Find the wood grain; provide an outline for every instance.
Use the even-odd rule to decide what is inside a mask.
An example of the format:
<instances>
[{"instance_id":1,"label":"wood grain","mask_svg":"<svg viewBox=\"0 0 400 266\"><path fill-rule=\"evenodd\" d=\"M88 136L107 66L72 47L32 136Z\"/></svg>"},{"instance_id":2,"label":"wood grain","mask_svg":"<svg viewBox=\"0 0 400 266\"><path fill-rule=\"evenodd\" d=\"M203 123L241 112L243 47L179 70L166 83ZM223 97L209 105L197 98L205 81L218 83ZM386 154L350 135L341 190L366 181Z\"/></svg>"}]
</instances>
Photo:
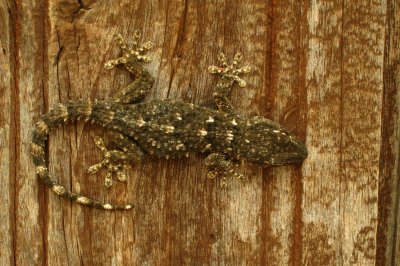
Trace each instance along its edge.
<instances>
[{"instance_id":1,"label":"wood grain","mask_svg":"<svg viewBox=\"0 0 400 266\"><path fill-rule=\"evenodd\" d=\"M399 168L400 144L400 92L399 88L400 76L400 30L398 26L400 22L400 3L397 1L388 1L387 6L387 14L385 30L385 51L383 71L384 87L382 107L382 132L380 169L379 184L379 197L378 220L377 241L376 262L380 265L396 265L400 263L399 240L400 234L398 229L400 222L399 210L400 194Z\"/></svg>"},{"instance_id":2,"label":"wood grain","mask_svg":"<svg viewBox=\"0 0 400 266\"><path fill-rule=\"evenodd\" d=\"M45 87L46 79L45 41L43 25L46 11L38 1L26 2L16 1L14 6L12 21L14 43L12 48L14 52L13 57L15 63L13 92L15 96L12 100L13 109L13 131L9 132L15 136L15 161L11 163L16 174L12 180L14 187L14 207L12 211L15 221L13 241L15 264L21 265L26 264L36 265L44 263L47 253L47 246L44 238L47 233L44 226L45 222L43 204L43 187L38 186L36 178L28 178L35 170L34 166L30 163L29 148L33 122L45 109L46 104L45 97L46 91Z\"/></svg>"},{"instance_id":3,"label":"wood grain","mask_svg":"<svg viewBox=\"0 0 400 266\"><path fill-rule=\"evenodd\" d=\"M133 263L141 265L397 265L400 260L399 164L400 72L399 22L400 6L396 0L356 1L321 0L309 1L241 1L227 0L189 1L183 0L143 1L1 0L0 5L0 165L0 265L120 265ZM99 99L110 97L133 79L122 67L109 71L103 68L104 62L118 56L121 52L112 40L113 33L120 33L129 40L136 28L143 31L143 40L151 40L155 43L148 68L157 81L148 98L175 98L213 108L212 93L217 80L206 71L208 65L215 64L218 52L224 51L229 57L239 50L244 54L244 64L253 65L256 71L245 77L250 86L232 91L231 99L239 112L248 115L256 114L278 121L305 140L310 154L302 166L286 166L270 169L247 166L240 167L247 180L231 180L227 189L221 188L216 180L207 180L203 157L194 155L182 160L146 160L129 172L129 182L105 189L103 185L104 174L87 175L87 168L102 158L91 138L106 133L101 128L79 123L52 131L47 146L50 171L68 188L97 199L121 203L134 202L135 208L128 212L109 212L84 208L61 199L49 192L36 180L28 149L34 122L54 104L79 99Z\"/></svg>"},{"instance_id":4,"label":"wood grain","mask_svg":"<svg viewBox=\"0 0 400 266\"><path fill-rule=\"evenodd\" d=\"M15 192L13 182L15 178L15 169L10 162L15 162L15 144L17 140L11 132L15 132L13 105L15 95L13 91L14 85L14 80L13 76L15 65L12 54L14 53L13 44L14 40L12 15L16 15L10 13L10 2L2 1L0 7L0 22L1 20L0 34L0 106L2 106L0 113L0 188L0 200L2 203L0 206L0 237L0 265L6 265L14 263L14 252L13 248L14 228L14 204Z\"/></svg>"},{"instance_id":5,"label":"wood grain","mask_svg":"<svg viewBox=\"0 0 400 266\"><path fill-rule=\"evenodd\" d=\"M341 113L342 99L341 95L342 51L343 42L342 17L343 13L341 1L319 1L318 4L309 6L308 17L308 30L309 38L308 45L306 79L307 85L307 145L309 149L309 156L303 165L303 219L302 234L304 247L302 261L306 265L326 265L345 264L342 249L345 242L341 240L340 216L341 206L340 202L341 188L341 178L340 174L341 164Z\"/></svg>"}]
</instances>

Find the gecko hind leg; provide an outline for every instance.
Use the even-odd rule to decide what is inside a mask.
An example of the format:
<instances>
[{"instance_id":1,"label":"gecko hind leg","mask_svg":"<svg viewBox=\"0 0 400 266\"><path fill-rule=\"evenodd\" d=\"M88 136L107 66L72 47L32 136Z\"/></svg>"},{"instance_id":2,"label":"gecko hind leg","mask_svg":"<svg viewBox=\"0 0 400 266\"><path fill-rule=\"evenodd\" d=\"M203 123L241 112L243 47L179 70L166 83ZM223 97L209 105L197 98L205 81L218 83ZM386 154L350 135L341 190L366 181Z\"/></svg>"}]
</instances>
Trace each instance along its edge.
<instances>
[{"instance_id":1,"label":"gecko hind leg","mask_svg":"<svg viewBox=\"0 0 400 266\"><path fill-rule=\"evenodd\" d=\"M139 45L140 31L135 31L133 38L133 48L129 48L121 34L117 34L113 37L120 47L123 53L122 57L112 60L107 61L104 66L107 69L111 69L120 64L123 64L136 78L136 79L118 92L113 98L116 102L127 103L134 103L142 101L154 84L154 79L147 70L143 68L143 64L151 61L150 57L144 54L144 53L152 48L152 42L146 42Z\"/></svg>"},{"instance_id":2,"label":"gecko hind leg","mask_svg":"<svg viewBox=\"0 0 400 266\"><path fill-rule=\"evenodd\" d=\"M119 181L124 182L127 180L127 176L124 172L124 170L129 168L131 164L139 162L143 158L144 154L140 147L133 141L124 135L116 132L112 132L110 137L115 144L122 150L108 150L104 143L103 139L97 136L93 139L96 145L102 152L105 158L101 162L93 165L89 167L88 172L92 174L97 172L103 168L107 169L107 172L105 180L105 186L110 187L113 183L113 176L116 176Z\"/></svg>"},{"instance_id":3,"label":"gecko hind leg","mask_svg":"<svg viewBox=\"0 0 400 266\"><path fill-rule=\"evenodd\" d=\"M220 182L221 187L226 187L227 185L227 178L232 177L241 178L245 177L240 173L234 172L234 168L235 164L230 160L226 159L224 154L220 153L210 153L205 160L205 164L206 164L209 171L206 176L210 179L213 179L217 177L221 177L221 184Z\"/></svg>"},{"instance_id":4,"label":"gecko hind leg","mask_svg":"<svg viewBox=\"0 0 400 266\"><path fill-rule=\"evenodd\" d=\"M236 80L240 87L245 87L246 83L243 79L239 77L240 74L249 73L252 69L248 66L241 68L236 67L243 57L240 53L236 54L232 63L229 65L224 54L220 53L218 56L218 60L221 64L221 66L209 66L208 70L212 73L221 75L221 78L217 84L213 93L213 97L218 109L226 113L233 113L233 107L227 96Z\"/></svg>"}]
</instances>

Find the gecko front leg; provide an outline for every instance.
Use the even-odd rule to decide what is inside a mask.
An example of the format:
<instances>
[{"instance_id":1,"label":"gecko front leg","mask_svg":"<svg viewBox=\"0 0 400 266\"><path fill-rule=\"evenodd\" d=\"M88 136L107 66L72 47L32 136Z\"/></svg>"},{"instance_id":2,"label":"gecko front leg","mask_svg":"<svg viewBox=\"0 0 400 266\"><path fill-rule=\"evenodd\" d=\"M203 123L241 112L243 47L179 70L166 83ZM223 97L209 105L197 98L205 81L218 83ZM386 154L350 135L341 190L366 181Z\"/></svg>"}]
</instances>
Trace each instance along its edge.
<instances>
[{"instance_id":1,"label":"gecko front leg","mask_svg":"<svg viewBox=\"0 0 400 266\"><path fill-rule=\"evenodd\" d=\"M129 48L121 34L117 34L113 37L119 46L120 46L123 53L122 57L114 60L109 60L104 65L106 69L111 69L120 64L122 64L134 75L136 79L121 90L113 97L116 102L127 103L136 103L142 101L154 84L154 79L147 70L143 68L142 64L151 61L150 57L144 54L144 53L152 48L152 42L146 42L140 45L139 46L140 32L136 30L133 37L133 48Z\"/></svg>"},{"instance_id":2,"label":"gecko front leg","mask_svg":"<svg viewBox=\"0 0 400 266\"><path fill-rule=\"evenodd\" d=\"M213 179L217 177L221 177L221 186L223 187L227 186L227 178L230 177L243 178L243 175L234 171L235 163L231 160L227 160L225 155L221 153L215 152L217 153L213 153L209 154L205 160L205 164L206 164L209 171L206 176L210 179Z\"/></svg>"},{"instance_id":3,"label":"gecko front leg","mask_svg":"<svg viewBox=\"0 0 400 266\"><path fill-rule=\"evenodd\" d=\"M239 77L240 74L247 73L251 72L251 68L248 66L241 68L236 67L243 57L240 53L236 54L233 61L231 65L228 64L225 56L222 52L218 56L218 60L221 64L221 66L210 66L208 69L210 73L221 75L221 78L217 84L214 91L213 96L216 104L219 110L226 113L233 113L233 107L227 97L235 81L238 82L240 87L245 87L246 83L243 79Z\"/></svg>"},{"instance_id":4,"label":"gecko front leg","mask_svg":"<svg viewBox=\"0 0 400 266\"><path fill-rule=\"evenodd\" d=\"M89 167L88 172L92 174L98 172L102 168L108 169L105 180L105 186L110 187L113 182L113 176L116 176L119 181L124 182L128 179L124 171L125 169L129 168L131 164L136 163L141 161L144 156L144 153L138 145L133 141L124 135L119 133L113 132L110 137L115 144L122 150L108 150L104 143L103 139L97 136L93 139L96 145L102 152L105 158L101 162L96 164Z\"/></svg>"}]
</instances>

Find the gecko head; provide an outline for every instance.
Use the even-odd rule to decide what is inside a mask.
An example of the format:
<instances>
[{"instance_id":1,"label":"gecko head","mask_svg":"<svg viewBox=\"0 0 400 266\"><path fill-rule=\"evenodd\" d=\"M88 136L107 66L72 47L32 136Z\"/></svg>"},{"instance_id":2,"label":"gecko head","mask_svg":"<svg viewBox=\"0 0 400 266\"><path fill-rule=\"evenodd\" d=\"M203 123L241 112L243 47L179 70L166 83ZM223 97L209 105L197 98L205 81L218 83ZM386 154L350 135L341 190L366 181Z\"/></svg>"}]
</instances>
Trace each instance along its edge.
<instances>
[{"instance_id":1,"label":"gecko head","mask_svg":"<svg viewBox=\"0 0 400 266\"><path fill-rule=\"evenodd\" d=\"M267 119L259 117L254 117L248 120L241 135L238 153L240 157L252 163L264 166L273 166L292 163L301 163L307 156L307 149L304 143L299 140L292 134L277 123Z\"/></svg>"}]
</instances>

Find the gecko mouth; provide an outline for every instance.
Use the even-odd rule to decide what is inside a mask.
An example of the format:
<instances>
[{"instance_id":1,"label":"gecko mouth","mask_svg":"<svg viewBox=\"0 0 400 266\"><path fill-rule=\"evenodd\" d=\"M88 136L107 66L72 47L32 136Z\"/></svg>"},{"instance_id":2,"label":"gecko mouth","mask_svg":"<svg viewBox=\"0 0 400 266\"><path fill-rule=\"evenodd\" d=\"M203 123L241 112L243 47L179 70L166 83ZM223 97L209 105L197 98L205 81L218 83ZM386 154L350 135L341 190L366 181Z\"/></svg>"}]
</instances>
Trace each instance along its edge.
<instances>
[{"instance_id":1,"label":"gecko mouth","mask_svg":"<svg viewBox=\"0 0 400 266\"><path fill-rule=\"evenodd\" d=\"M303 143L299 141L297 142L293 142L292 149L288 149L288 151L280 152L273 154L269 159L264 161L264 164L266 167L271 166L276 166L291 163L301 163L308 156L308 152L306 147L304 143Z\"/></svg>"}]
</instances>

